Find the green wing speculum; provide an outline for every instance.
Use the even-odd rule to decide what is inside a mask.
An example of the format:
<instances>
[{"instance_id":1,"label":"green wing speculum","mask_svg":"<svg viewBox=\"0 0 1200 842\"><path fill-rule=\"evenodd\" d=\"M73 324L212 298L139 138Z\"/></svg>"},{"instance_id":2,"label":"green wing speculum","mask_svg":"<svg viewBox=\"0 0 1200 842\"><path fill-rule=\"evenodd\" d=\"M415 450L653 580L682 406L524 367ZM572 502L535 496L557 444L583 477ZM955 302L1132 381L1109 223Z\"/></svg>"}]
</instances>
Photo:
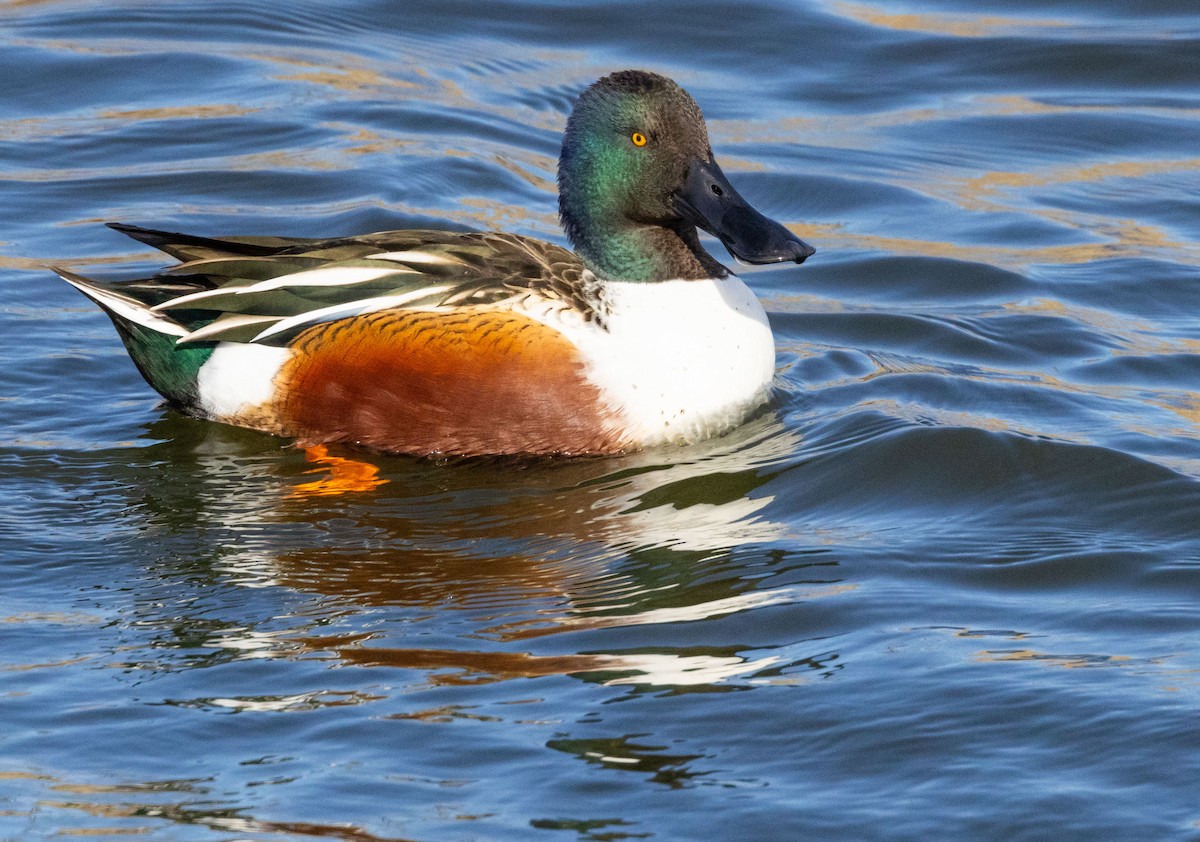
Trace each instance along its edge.
<instances>
[{"instance_id":1,"label":"green wing speculum","mask_svg":"<svg viewBox=\"0 0 1200 842\"><path fill-rule=\"evenodd\" d=\"M184 261L151 279L122 286L123 292L143 298L152 312L184 327L178 344L221 341L283 345L312 325L391 308L431 309L462 306L500 306L531 294L559 301L590 319L599 317L591 276L572 252L548 243L508 234L409 230L333 239L293 239L273 237L208 238L115 224L110 226Z\"/></svg>"}]
</instances>

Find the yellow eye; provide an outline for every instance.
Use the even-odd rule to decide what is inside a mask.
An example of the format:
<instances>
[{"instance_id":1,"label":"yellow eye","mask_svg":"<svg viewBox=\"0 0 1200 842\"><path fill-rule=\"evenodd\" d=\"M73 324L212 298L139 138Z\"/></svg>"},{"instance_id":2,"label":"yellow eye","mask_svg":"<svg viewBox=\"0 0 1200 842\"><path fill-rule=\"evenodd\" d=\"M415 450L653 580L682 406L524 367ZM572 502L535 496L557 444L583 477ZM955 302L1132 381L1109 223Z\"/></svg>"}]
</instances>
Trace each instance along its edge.
<instances>
[{"instance_id":1,"label":"yellow eye","mask_svg":"<svg viewBox=\"0 0 1200 842\"><path fill-rule=\"evenodd\" d=\"M647 143L647 138L643 133L636 131L631 134L631 140L634 145L638 147L644 147Z\"/></svg>"}]
</instances>

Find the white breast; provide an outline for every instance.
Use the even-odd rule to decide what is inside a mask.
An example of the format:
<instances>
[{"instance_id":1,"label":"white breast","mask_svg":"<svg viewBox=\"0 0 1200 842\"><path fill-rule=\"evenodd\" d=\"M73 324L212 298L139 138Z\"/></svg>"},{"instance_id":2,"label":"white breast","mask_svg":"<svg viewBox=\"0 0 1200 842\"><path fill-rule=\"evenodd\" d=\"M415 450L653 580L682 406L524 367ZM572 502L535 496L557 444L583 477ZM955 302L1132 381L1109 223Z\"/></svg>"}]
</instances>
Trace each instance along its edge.
<instances>
[{"instance_id":1,"label":"white breast","mask_svg":"<svg viewBox=\"0 0 1200 842\"><path fill-rule=\"evenodd\" d=\"M589 324L553 324L581 348L589 379L598 385L621 419L631 443L644 446L668 442L693 442L722 432L742 422L748 413L766 401L774 371L774 344L763 308L749 288L737 277L720 280L672 281L651 283L611 282L604 287L608 305L607 332Z\"/></svg>"}]
</instances>

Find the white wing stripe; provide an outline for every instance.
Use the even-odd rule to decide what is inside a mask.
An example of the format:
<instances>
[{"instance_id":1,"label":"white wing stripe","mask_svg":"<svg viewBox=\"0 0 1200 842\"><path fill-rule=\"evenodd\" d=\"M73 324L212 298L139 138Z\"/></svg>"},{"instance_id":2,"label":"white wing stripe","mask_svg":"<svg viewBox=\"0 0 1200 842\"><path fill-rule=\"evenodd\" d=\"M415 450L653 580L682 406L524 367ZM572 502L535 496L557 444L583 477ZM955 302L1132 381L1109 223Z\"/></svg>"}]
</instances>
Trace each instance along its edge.
<instances>
[{"instance_id":1,"label":"white wing stripe","mask_svg":"<svg viewBox=\"0 0 1200 842\"><path fill-rule=\"evenodd\" d=\"M405 270L394 267L379 268L357 267L330 267L304 271L281 276L253 284L235 291L238 296L288 287L301 286L345 286L374 280L387 275L404 273ZM408 274L418 274L413 271Z\"/></svg>"},{"instance_id":2,"label":"white wing stripe","mask_svg":"<svg viewBox=\"0 0 1200 842\"><path fill-rule=\"evenodd\" d=\"M220 334L232 328L255 324L272 323L278 321L279 317L269 316L246 315L242 314L234 315L230 314L222 317L207 325L191 332L178 341L184 343L203 341L212 336Z\"/></svg>"},{"instance_id":3,"label":"white wing stripe","mask_svg":"<svg viewBox=\"0 0 1200 842\"><path fill-rule=\"evenodd\" d=\"M390 260L408 263L435 265L462 265L461 261L445 256L417 250L386 252L370 255L364 259Z\"/></svg>"},{"instance_id":4,"label":"white wing stripe","mask_svg":"<svg viewBox=\"0 0 1200 842\"><path fill-rule=\"evenodd\" d=\"M403 294L384 296L324 307L282 320L255 336L251 341L258 342L275 335L303 325L330 321L340 318L359 315L405 304L411 301L435 295L450 289L449 285L424 288Z\"/></svg>"},{"instance_id":5,"label":"white wing stripe","mask_svg":"<svg viewBox=\"0 0 1200 842\"><path fill-rule=\"evenodd\" d=\"M178 297L151 308L156 312L168 309L177 309L182 306L229 294L244 295L288 287L317 286L342 286L365 282L389 275L420 274L413 271L397 268L338 267L310 270L289 274L239 287L227 285Z\"/></svg>"},{"instance_id":6,"label":"white wing stripe","mask_svg":"<svg viewBox=\"0 0 1200 842\"><path fill-rule=\"evenodd\" d=\"M189 304L209 298L219 296L227 295L232 291L228 288L216 288L218 289L206 290L177 297L150 308L154 312L160 312L164 310L177 308L182 305Z\"/></svg>"}]
</instances>

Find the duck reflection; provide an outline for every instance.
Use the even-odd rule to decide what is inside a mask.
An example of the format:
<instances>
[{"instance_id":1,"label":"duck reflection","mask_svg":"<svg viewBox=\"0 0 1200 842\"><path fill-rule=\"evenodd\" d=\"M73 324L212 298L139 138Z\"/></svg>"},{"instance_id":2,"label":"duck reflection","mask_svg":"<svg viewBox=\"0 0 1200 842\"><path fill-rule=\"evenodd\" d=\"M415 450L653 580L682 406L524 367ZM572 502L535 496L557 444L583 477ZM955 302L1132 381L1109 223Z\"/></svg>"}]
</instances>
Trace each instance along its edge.
<instances>
[{"instance_id":1,"label":"duck reflection","mask_svg":"<svg viewBox=\"0 0 1200 842\"><path fill-rule=\"evenodd\" d=\"M295 627L289 633L264 635L249 624L221 631L220 647L265 656L319 651L348 663L416 669L432 683L469 683L538 675L595 673L608 683L706 684L773 667L778 659L667 645L631 654L562 654L411 647L414 624L426 635L507 643L559 634L685 623L838 592L845 586L805 577L806 585L770 586L771 577L785 568L832 566L822 547L781 550L788 530L767 515L773 497L761 490L794 459L800 437L769 413L727 437L689 448L654 451L603 460L471 461L444 464L351 451L281 452L275 439L234 431L166 419L159 448L172 474L188 473L189 482L156 484L142 505L172 529L222 535L222 546L212 570L225 581L246 587L279 587L320 598L308 601L310 614L341 618L332 625L346 632L315 635Z\"/></svg>"}]
</instances>

